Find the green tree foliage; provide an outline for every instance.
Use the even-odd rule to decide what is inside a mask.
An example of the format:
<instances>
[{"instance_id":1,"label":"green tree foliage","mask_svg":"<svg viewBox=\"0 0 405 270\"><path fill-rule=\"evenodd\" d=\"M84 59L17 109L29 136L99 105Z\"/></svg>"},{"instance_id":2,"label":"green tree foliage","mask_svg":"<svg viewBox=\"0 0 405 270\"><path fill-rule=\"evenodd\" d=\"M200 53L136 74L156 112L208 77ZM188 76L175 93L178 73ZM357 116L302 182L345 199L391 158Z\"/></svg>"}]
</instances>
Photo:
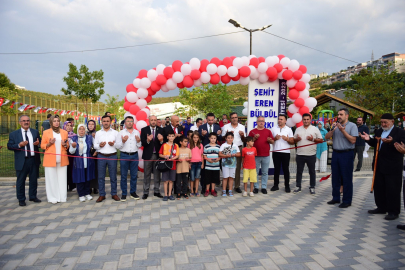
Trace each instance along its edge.
<instances>
[{"instance_id":1,"label":"green tree foliage","mask_svg":"<svg viewBox=\"0 0 405 270\"><path fill-rule=\"evenodd\" d=\"M106 106L106 111L110 112L115 115L117 119L123 119L124 114L125 112L123 108L123 103L124 105L125 100L119 100L119 95L114 96L107 94L107 99L105 99Z\"/></svg>"},{"instance_id":2,"label":"green tree foliage","mask_svg":"<svg viewBox=\"0 0 405 270\"><path fill-rule=\"evenodd\" d=\"M15 86L10 80L4 73L0 73L0 98L4 98L4 101L9 100L8 104L1 107L0 108L0 115L13 115L17 112L15 112L15 108L10 108L10 106L13 102L18 100L19 98L19 92L15 87Z\"/></svg>"},{"instance_id":3,"label":"green tree foliage","mask_svg":"<svg viewBox=\"0 0 405 270\"><path fill-rule=\"evenodd\" d=\"M102 70L90 72L88 68L84 65L81 65L79 71L76 66L69 62L69 70L67 74L63 79L67 86L67 88L62 88L61 90L65 95L70 96L75 96L84 103L85 111L87 115L89 112L88 107L88 103L92 102L96 103L104 93L104 86L103 77L104 73Z\"/></svg>"},{"instance_id":4,"label":"green tree foliage","mask_svg":"<svg viewBox=\"0 0 405 270\"><path fill-rule=\"evenodd\" d=\"M196 87L190 91L186 88L180 89L180 93L176 101L188 106L188 108L181 108L177 109L175 113L183 117L188 116L194 116L198 114L198 112L211 112L218 116L224 114L228 114L230 111L230 105L232 105L233 97L227 91L227 87L221 83L216 85L205 84L200 87Z\"/></svg>"}]
</instances>

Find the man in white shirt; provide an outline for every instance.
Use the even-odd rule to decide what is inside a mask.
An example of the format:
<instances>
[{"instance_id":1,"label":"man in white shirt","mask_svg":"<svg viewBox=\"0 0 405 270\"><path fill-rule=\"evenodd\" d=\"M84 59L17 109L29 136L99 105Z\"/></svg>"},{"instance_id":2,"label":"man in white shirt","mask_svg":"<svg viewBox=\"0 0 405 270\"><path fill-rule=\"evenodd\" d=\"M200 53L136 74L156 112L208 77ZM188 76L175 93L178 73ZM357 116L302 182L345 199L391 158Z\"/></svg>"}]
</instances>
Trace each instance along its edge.
<instances>
[{"instance_id":1,"label":"man in white shirt","mask_svg":"<svg viewBox=\"0 0 405 270\"><path fill-rule=\"evenodd\" d=\"M120 150L120 160L121 182L121 188L122 192L121 201L126 201L127 193L127 182L128 168L130 171L130 195L132 199L139 200L139 196L136 194L138 165L139 161L138 154L138 149L142 146L139 132L133 128L134 120L132 116L128 116L124 119L125 123L125 129L121 130L117 135L116 140L115 147Z\"/></svg>"},{"instance_id":2,"label":"man in white shirt","mask_svg":"<svg viewBox=\"0 0 405 270\"><path fill-rule=\"evenodd\" d=\"M311 115L308 113L302 115L303 126L297 128L294 135L294 141L298 147L303 146L305 147L297 148L296 153L297 174L296 177L296 188L294 191L295 195L301 191L302 174L306 163L308 168L310 177L310 185L309 189L311 195L315 195L315 191L316 175L315 169L317 145L313 143L322 143L323 141L322 135L317 127L311 125Z\"/></svg>"},{"instance_id":3,"label":"man in white shirt","mask_svg":"<svg viewBox=\"0 0 405 270\"><path fill-rule=\"evenodd\" d=\"M237 113L233 112L230 115L231 123L230 123L226 125L222 128L222 136L224 137L227 132L231 132L235 135L234 136L233 144L239 147L240 152L242 152L243 144L244 143L246 134L245 133L245 127L242 125L238 123L238 117ZM235 173L235 192L239 193L243 193L242 192L240 188L240 179L241 163L242 157L240 156L241 157L237 157L237 165Z\"/></svg>"},{"instance_id":4,"label":"man in white shirt","mask_svg":"<svg viewBox=\"0 0 405 270\"><path fill-rule=\"evenodd\" d=\"M283 169L285 184L285 192L290 193L291 191L289 186L290 176L289 170L290 154L290 145L294 144L293 132L287 125L286 127L287 116L280 114L278 118L278 125L271 129L274 139L274 147L272 156L274 165L274 185L271 189L271 191L275 191L279 190L279 179L281 166Z\"/></svg>"},{"instance_id":5,"label":"man in white shirt","mask_svg":"<svg viewBox=\"0 0 405 270\"><path fill-rule=\"evenodd\" d=\"M194 132L194 131L198 131L200 126L202 125L203 121L201 118L197 118L196 122L195 120L195 125L194 125L189 129Z\"/></svg>"},{"instance_id":6,"label":"man in white shirt","mask_svg":"<svg viewBox=\"0 0 405 270\"><path fill-rule=\"evenodd\" d=\"M111 192L112 198L116 201L120 201L120 199L117 195L117 151L115 147L115 143L118 132L111 128L111 117L105 114L102 118L102 124L103 128L97 132L94 141L94 147L97 151L98 162L98 172L99 194L100 195L96 202L99 203L106 199L105 182L106 168L108 167L111 185Z\"/></svg>"}]
</instances>

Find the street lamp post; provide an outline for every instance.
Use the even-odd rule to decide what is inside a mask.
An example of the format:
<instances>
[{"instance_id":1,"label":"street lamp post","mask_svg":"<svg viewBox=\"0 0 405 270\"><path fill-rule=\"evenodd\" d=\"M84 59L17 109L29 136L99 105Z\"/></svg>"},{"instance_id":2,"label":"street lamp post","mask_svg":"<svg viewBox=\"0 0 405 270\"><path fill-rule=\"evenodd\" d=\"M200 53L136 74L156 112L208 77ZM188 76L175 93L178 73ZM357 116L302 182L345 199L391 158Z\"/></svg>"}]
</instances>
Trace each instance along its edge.
<instances>
[{"instance_id":1,"label":"street lamp post","mask_svg":"<svg viewBox=\"0 0 405 270\"><path fill-rule=\"evenodd\" d=\"M250 55L252 55L252 33L258 31L262 31L267 28L271 27L273 25L267 25L257 29L248 29L244 27L238 22L232 19L231 18L228 22L232 24L237 28L241 28L249 32L250 34Z\"/></svg>"}]
</instances>

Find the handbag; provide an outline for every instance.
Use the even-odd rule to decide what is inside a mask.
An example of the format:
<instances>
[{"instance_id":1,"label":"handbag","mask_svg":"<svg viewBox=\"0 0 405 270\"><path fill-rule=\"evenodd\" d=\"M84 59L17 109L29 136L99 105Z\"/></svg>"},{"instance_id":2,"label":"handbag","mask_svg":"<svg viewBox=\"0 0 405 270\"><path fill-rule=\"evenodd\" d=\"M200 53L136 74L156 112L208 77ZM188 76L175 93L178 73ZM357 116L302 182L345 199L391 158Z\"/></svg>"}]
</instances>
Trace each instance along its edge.
<instances>
[{"instance_id":1,"label":"handbag","mask_svg":"<svg viewBox=\"0 0 405 270\"><path fill-rule=\"evenodd\" d=\"M165 172L171 170L172 170L173 166L173 161L169 161L163 158L159 158L157 162L155 164L156 169L161 172ZM172 155L174 147L174 142L171 149L170 157L171 159Z\"/></svg>"}]
</instances>

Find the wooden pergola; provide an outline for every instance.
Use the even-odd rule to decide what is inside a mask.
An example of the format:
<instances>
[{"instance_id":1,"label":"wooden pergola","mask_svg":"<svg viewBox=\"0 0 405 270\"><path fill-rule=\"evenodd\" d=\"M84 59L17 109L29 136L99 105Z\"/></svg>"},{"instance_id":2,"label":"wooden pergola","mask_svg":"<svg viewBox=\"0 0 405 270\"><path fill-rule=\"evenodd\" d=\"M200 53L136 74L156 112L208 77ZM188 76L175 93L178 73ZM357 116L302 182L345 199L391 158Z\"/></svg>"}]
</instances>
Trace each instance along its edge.
<instances>
[{"instance_id":1,"label":"wooden pergola","mask_svg":"<svg viewBox=\"0 0 405 270\"><path fill-rule=\"evenodd\" d=\"M405 112L400 112L394 115L394 117L395 119L402 118L405 116Z\"/></svg>"}]
</instances>

